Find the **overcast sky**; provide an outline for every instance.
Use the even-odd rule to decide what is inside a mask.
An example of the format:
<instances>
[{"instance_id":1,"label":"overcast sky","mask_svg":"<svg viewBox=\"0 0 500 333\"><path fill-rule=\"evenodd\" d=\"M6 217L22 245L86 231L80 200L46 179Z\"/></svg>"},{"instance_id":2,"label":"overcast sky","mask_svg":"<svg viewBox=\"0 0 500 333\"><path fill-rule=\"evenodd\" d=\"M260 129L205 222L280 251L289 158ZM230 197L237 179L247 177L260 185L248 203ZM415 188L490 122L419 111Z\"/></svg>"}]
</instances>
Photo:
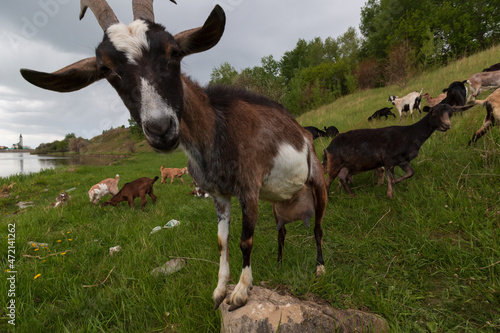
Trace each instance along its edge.
<instances>
[{"instance_id":1,"label":"overcast sky","mask_svg":"<svg viewBox=\"0 0 500 333\"><path fill-rule=\"evenodd\" d=\"M58 93L38 88L25 81L18 72L21 67L47 72L52 72L78 60L94 55L95 48L103 37L103 33L91 11L87 11L86 16L79 22L80 0L2 0L0 6L0 145L11 147L23 135L25 146L37 147L40 143L62 140L68 132L89 139L112 127L128 126L129 113L117 95L105 79L74 93ZM346 32L350 26L358 29L361 9L367 0L340 1L336 0L177 0L177 6L167 0L155 0L155 20L162 24L173 34L202 25L215 5L220 4L226 13L226 27L223 37L215 47L203 53L195 54L184 59L182 65L183 72L203 85L208 83L212 69L227 61L237 70L260 65L261 58L270 55L279 61L285 52L294 49L299 37L308 41L320 36L324 41L327 37L337 38ZM108 0L120 21L128 25L132 20L131 1L119 0Z\"/></svg>"}]
</instances>

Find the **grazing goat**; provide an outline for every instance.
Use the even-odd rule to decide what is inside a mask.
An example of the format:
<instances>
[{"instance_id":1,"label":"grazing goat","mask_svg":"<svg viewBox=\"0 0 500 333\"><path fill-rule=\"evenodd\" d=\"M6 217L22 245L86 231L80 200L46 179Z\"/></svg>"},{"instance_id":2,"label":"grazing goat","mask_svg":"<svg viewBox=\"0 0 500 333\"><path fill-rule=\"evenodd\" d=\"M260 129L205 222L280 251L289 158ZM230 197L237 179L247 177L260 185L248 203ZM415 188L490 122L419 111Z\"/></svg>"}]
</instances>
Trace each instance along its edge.
<instances>
[{"instance_id":1,"label":"grazing goat","mask_svg":"<svg viewBox=\"0 0 500 333\"><path fill-rule=\"evenodd\" d=\"M351 196L355 195L347 184L353 174L384 167L386 172L388 183L387 196L393 199L393 185L414 175L414 170L409 163L418 155L419 150L422 145L436 129L443 132L447 131L451 126L450 118L454 110L450 105L436 105L420 121L408 126L394 126L372 129L363 129L353 130L339 134L324 151L323 164L328 174L327 185L327 192L333 180L338 177L344 188ZM394 166L398 166L406 172L404 176L394 179Z\"/></svg>"},{"instance_id":2,"label":"grazing goat","mask_svg":"<svg viewBox=\"0 0 500 333\"><path fill-rule=\"evenodd\" d=\"M496 71L488 72L483 72L477 73L473 75L466 81L470 88L470 93L469 99L474 99L480 94L482 90L488 90L497 89L500 85L500 70Z\"/></svg>"},{"instance_id":3,"label":"grazing goat","mask_svg":"<svg viewBox=\"0 0 500 333\"><path fill-rule=\"evenodd\" d=\"M305 126L304 129L305 129L311 133L313 137L313 141L314 140L320 137L325 137L326 135L327 134L323 131L313 126Z\"/></svg>"},{"instance_id":4,"label":"grazing goat","mask_svg":"<svg viewBox=\"0 0 500 333\"><path fill-rule=\"evenodd\" d=\"M384 107L374 112L372 116L371 116L366 120L371 121L374 119L380 119L380 118L385 116L386 120L387 120L389 115L392 115L395 119L396 117L396 115L390 111L393 107L389 108L390 107Z\"/></svg>"},{"instance_id":5,"label":"grazing goat","mask_svg":"<svg viewBox=\"0 0 500 333\"><path fill-rule=\"evenodd\" d=\"M420 108L421 96L423 89L419 92L412 92L401 98L393 95L389 97L388 101L392 103L396 108L399 112L400 120L402 119L402 112L405 112L405 117L409 110L411 115L413 118L413 110L418 109L420 114L422 112Z\"/></svg>"},{"instance_id":6,"label":"grazing goat","mask_svg":"<svg viewBox=\"0 0 500 333\"><path fill-rule=\"evenodd\" d=\"M75 91L104 78L114 87L135 120L142 128L148 143L158 151L169 152L179 147L187 154L189 173L198 184L213 197L218 220L218 244L220 259L218 282L213 294L216 309L225 298L230 274L228 252L231 196L238 198L242 211L242 229L240 244L243 258L242 271L239 281L228 300L231 310L246 305L248 298L248 291L252 286L251 254L254 241L254 231L257 220L259 199L271 202L278 232L278 262L282 259L286 231L285 223L302 220L307 227L311 218L315 215L314 238L316 245L316 274L324 273L324 262L322 254L322 222L327 201L326 189L321 164L316 155L311 134L301 126L282 105L241 89L224 86L210 86L203 88L181 73L181 59L191 54L205 51L218 44L225 27L225 12L217 4L203 26L172 35L154 21L153 0L133 0L134 21L128 26L119 22L106 0L82 0L81 18L89 6L105 33L102 41L96 49L96 55L80 61L52 73L44 73L22 68L21 73L26 80L40 87L61 92Z\"/></svg>"},{"instance_id":7,"label":"grazing goat","mask_svg":"<svg viewBox=\"0 0 500 333\"><path fill-rule=\"evenodd\" d=\"M119 203L126 200L129 204L130 208L134 208L133 202L135 198L140 197L142 205L140 206L143 210L147 202L146 194L150 196L154 204L157 198L153 192L153 184L157 181L159 177L157 176L153 179L151 179L146 177L142 177L124 185L121 190L108 201L104 202L101 207L104 207L110 205L115 206Z\"/></svg>"},{"instance_id":8,"label":"grazing goat","mask_svg":"<svg viewBox=\"0 0 500 333\"><path fill-rule=\"evenodd\" d=\"M427 106L432 107L438 104L447 97L447 93L445 92L441 93L441 94L434 98L433 99L429 93L426 93L421 96L426 99L427 103Z\"/></svg>"},{"instance_id":9,"label":"grazing goat","mask_svg":"<svg viewBox=\"0 0 500 333\"><path fill-rule=\"evenodd\" d=\"M119 176L118 174L113 178L107 178L92 186L88 192L90 200L93 204L97 204L102 197L108 194L115 195L119 192L118 188Z\"/></svg>"},{"instance_id":10,"label":"grazing goat","mask_svg":"<svg viewBox=\"0 0 500 333\"><path fill-rule=\"evenodd\" d=\"M68 194L64 192L61 192L56 199L56 202L49 205L55 208L56 207L61 206L65 203L67 203L71 200L71 196Z\"/></svg>"},{"instance_id":11,"label":"grazing goat","mask_svg":"<svg viewBox=\"0 0 500 333\"><path fill-rule=\"evenodd\" d=\"M448 88L443 89L443 93L446 93L446 97L440 102L437 104L446 104L452 106L464 106L467 101L467 88L465 85L465 81L455 81L450 84Z\"/></svg>"},{"instance_id":12,"label":"grazing goat","mask_svg":"<svg viewBox=\"0 0 500 333\"><path fill-rule=\"evenodd\" d=\"M191 187L195 186L194 187L193 192L192 190L189 194L194 196L202 198L206 198L209 197L209 194L205 192L202 188L197 185L195 181L192 181L192 182L190 186Z\"/></svg>"},{"instance_id":13,"label":"grazing goat","mask_svg":"<svg viewBox=\"0 0 500 333\"><path fill-rule=\"evenodd\" d=\"M166 168L162 165L160 169L162 178L161 183L166 183L165 179L170 178L171 178L171 184L173 183L174 179L175 178L179 178L184 185L186 184L182 178L182 175L187 174L188 174L188 169L187 167L181 168Z\"/></svg>"},{"instance_id":14,"label":"grazing goat","mask_svg":"<svg viewBox=\"0 0 500 333\"><path fill-rule=\"evenodd\" d=\"M477 100L473 101L473 105L485 105L487 114L480 129L477 130L468 144L469 146L483 136L495 125L495 121L500 121L500 88L497 89L484 100Z\"/></svg>"},{"instance_id":15,"label":"grazing goat","mask_svg":"<svg viewBox=\"0 0 500 333\"><path fill-rule=\"evenodd\" d=\"M331 137L332 138L339 134L339 130L334 126L330 126L328 127L324 126L324 132L325 132L327 137Z\"/></svg>"},{"instance_id":16,"label":"grazing goat","mask_svg":"<svg viewBox=\"0 0 500 333\"><path fill-rule=\"evenodd\" d=\"M482 72L486 72L499 71L500 69L500 63L495 63L497 64L492 65L489 67L482 70Z\"/></svg>"}]
</instances>

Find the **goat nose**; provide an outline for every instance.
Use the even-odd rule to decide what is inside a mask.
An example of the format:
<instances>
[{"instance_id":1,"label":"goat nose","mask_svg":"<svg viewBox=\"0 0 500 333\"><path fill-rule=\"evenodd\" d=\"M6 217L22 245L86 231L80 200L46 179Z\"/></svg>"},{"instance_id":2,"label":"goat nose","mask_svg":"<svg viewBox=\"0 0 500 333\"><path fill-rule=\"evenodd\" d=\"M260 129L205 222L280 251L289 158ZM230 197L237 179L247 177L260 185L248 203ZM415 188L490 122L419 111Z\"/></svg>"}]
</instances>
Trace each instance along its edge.
<instances>
[{"instance_id":1,"label":"goat nose","mask_svg":"<svg viewBox=\"0 0 500 333\"><path fill-rule=\"evenodd\" d=\"M146 130L149 134L161 137L166 135L169 131L169 130L172 125L172 121L168 116L167 118L159 120L159 119L153 121L149 121L143 122L143 128L145 132Z\"/></svg>"}]
</instances>

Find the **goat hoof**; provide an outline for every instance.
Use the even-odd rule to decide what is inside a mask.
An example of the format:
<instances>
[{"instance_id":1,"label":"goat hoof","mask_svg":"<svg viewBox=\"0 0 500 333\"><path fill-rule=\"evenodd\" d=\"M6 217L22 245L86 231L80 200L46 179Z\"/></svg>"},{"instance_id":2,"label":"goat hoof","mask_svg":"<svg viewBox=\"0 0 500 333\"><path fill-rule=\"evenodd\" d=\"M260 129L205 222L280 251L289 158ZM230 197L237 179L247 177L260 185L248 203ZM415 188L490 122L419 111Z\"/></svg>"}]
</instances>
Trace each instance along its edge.
<instances>
[{"instance_id":1,"label":"goat hoof","mask_svg":"<svg viewBox=\"0 0 500 333\"><path fill-rule=\"evenodd\" d=\"M235 310L245 305L246 303L247 302L239 304L233 302L230 306L228 310L230 312Z\"/></svg>"},{"instance_id":2,"label":"goat hoof","mask_svg":"<svg viewBox=\"0 0 500 333\"><path fill-rule=\"evenodd\" d=\"M215 294L217 290L217 288L215 292L214 290L214 297L213 295L214 305L214 310L217 310L222 302L223 302L226 296L226 293L224 289L224 292L219 292L217 296Z\"/></svg>"},{"instance_id":3,"label":"goat hoof","mask_svg":"<svg viewBox=\"0 0 500 333\"><path fill-rule=\"evenodd\" d=\"M320 276L324 274L325 274L325 269L324 265L318 265L316 268L316 276Z\"/></svg>"},{"instance_id":4,"label":"goat hoof","mask_svg":"<svg viewBox=\"0 0 500 333\"><path fill-rule=\"evenodd\" d=\"M214 311L217 310L224 299L226 297L220 297L220 299L214 300Z\"/></svg>"}]
</instances>

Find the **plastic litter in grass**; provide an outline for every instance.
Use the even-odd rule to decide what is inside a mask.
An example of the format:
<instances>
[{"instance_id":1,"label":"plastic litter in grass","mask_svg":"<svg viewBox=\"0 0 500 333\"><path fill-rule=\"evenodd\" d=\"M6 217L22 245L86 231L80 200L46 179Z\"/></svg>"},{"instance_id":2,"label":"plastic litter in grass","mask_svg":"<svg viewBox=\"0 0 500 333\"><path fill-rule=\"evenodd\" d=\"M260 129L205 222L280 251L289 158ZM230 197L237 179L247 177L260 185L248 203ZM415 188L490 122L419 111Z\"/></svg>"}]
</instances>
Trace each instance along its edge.
<instances>
[{"instance_id":1,"label":"plastic litter in grass","mask_svg":"<svg viewBox=\"0 0 500 333\"><path fill-rule=\"evenodd\" d=\"M151 234L155 233L161 230L162 228L161 226L158 226L154 227L150 233Z\"/></svg>"},{"instance_id":2,"label":"plastic litter in grass","mask_svg":"<svg viewBox=\"0 0 500 333\"><path fill-rule=\"evenodd\" d=\"M121 249L120 245L116 245L118 246L111 247L109 250L110 257L111 256L112 256L116 253L120 251Z\"/></svg>"},{"instance_id":3,"label":"plastic litter in grass","mask_svg":"<svg viewBox=\"0 0 500 333\"><path fill-rule=\"evenodd\" d=\"M156 277L162 275L169 275L174 273L185 267L187 263L186 259L180 258L176 258L170 260L163 265L152 270L150 274Z\"/></svg>"},{"instance_id":4,"label":"plastic litter in grass","mask_svg":"<svg viewBox=\"0 0 500 333\"><path fill-rule=\"evenodd\" d=\"M171 228L176 226L180 224L180 221L173 219L166 223L163 228Z\"/></svg>"}]
</instances>

